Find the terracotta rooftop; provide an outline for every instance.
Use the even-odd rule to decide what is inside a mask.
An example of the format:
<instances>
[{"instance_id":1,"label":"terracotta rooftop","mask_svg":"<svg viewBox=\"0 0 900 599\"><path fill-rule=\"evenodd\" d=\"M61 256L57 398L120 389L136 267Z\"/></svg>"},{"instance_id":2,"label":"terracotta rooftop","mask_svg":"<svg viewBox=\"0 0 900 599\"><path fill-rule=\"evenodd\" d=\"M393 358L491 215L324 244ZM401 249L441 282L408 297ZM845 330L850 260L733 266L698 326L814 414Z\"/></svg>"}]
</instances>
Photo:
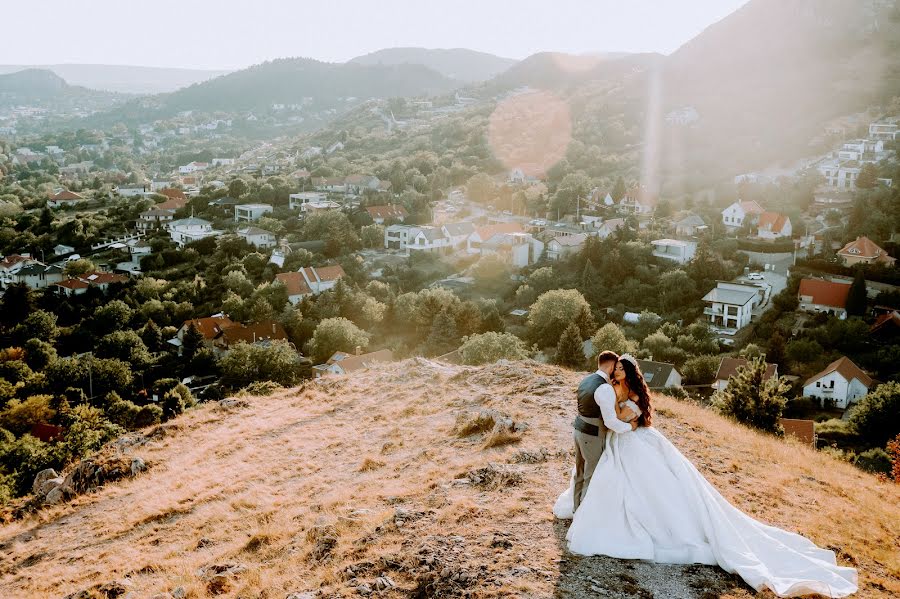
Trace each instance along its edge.
<instances>
[{"instance_id":1,"label":"terracotta rooftop","mask_svg":"<svg viewBox=\"0 0 900 599\"><path fill-rule=\"evenodd\" d=\"M276 275L276 280L281 281L285 285L288 296L305 295L311 294L312 291L300 272L288 272L286 273L280 273Z\"/></svg>"},{"instance_id":2,"label":"terracotta rooftop","mask_svg":"<svg viewBox=\"0 0 900 599\"><path fill-rule=\"evenodd\" d=\"M393 205L383 205L379 206L371 206L366 208L366 210L373 219L379 218L383 219L394 218L405 218L409 215L403 206Z\"/></svg>"},{"instance_id":3,"label":"terracotta rooftop","mask_svg":"<svg viewBox=\"0 0 900 599\"><path fill-rule=\"evenodd\" d=\"M765 211L759 216L758 227L760 229L767 229L773 232L781 232L789 221L788 217L782 213Z\"/></svg>"},{"instance_id":4,"label":"terracotta rooftop","mask_svg":"<svg viewBox=\"0 0 900 599\"><path fill-rule=\"evenodd\" d=\"M221 331L217 337L220 342L226 346L230 346L240 342L243 342L251 344L263 341L280 340L287 340L287 335L283 327L275 321L268 320L249 325L236 324Z\"/></svg>"},{"instance_id":5,"label":"terracotta rooftop","mask_svg":"<svg viewBox=\"0 0 900 599\"><path fill-rule=\"evenodd\" d=\"M727 380L736 373L737 369L749 365L749 360L742 358L736 358L726 357L721 360L715 379L718 380ZM777 375L777 364L767 363L766 371L762 380L767 380Z\"/></svg>"},{"instance_id":6,"label":"terracotta rooftop","mask_svg":"<svg viewBox=\"0 0 900 599\"><path fill-rule=\"evenodd\" d=\"M761 215L766 211L755 201L740 201L739 204L743 211L747 214L754 214Z\"/></svg>"},{"instance_id":7,"label":"terracotta rooftop","mask_svg":"<svg viewBox=\"0 0 900 599\"><path fill-rule=\"evenodd\" d=\"M819 379L833 372L837 372L849 382L854 378L858 379L865 387L870 388L874 382L872 378L848 358L843 356L830 364L822 371L812 377L805 382L804 386L809 385Z\"/></svg>"},{"instance_id":8,"label":"terracotta rooftop","mask_svg":"<svg viewBox=\"0 0 900 599\"><path fill-rule=\"evenodd\" d=\"M52 201L73 201L84 200L84 197L76 193L72 192L68 190L63 190L49 198Z\"/></svg>"},{"instance_id":9,"label":"terracotta rooftop","mask_svg":"<svg viewBox=\"0 0 900 599\"><path fill-rule=\"evenodd\" d=\"M220 334L223 330L236 325L228 316L213 316L210 317L188 320L183 323L183 328L187 329L192 323L203 336L207 340L211 340Z\"/></svg>"},{"instance_id":10,"label":"terracotta rooftop","mask_svg":"<svg viewBox=\"0 0 900 599\"><path fill-rule=\"evenodd\" d=\"M801 298L805 296L811 298L810 303L844 309L846 306L847 299L851 284L839 283L817 279L803 279L800 283L798 294Z\"/></svg>"},{"instance_id":11,"label":"terracotta rooftop","mask_svg":"<svg viewBox=\"0 0 900 599\"><path fill-rule=\"evenodd\" d=\"M348 373L368 367L374 363L383 362L389 362L393 360L392 350L384 349L365 354L357 355L349 354L342 352L338 352L327 362L330 364L338 364L345 373Z\"/></svg>"},{"instance_id":12,"label":"terracotta rooftop","mask_svg":"<svg viewBox=\"0 0 900 599\"><path fill-rule=\"evenodd\" d=\"M56 284L56 286L61 287L68 289L74 290L79 289L86 289L91 286L87 282L77 279L66 279Z\"/></svg>"},{"instance_id":13,"label":"terracotta rooftop","mask_svg":"<svg viewBox=\"0 0 900 599\"><path fill-rule=\"evenodd\" d=\"M862 236L848 243L841 249L837 253L842 256L871 260L878 262L883 262L889 265L895 263L895 258L890 257L884 250L867 237Z\"/></svg>"}]
</instances>

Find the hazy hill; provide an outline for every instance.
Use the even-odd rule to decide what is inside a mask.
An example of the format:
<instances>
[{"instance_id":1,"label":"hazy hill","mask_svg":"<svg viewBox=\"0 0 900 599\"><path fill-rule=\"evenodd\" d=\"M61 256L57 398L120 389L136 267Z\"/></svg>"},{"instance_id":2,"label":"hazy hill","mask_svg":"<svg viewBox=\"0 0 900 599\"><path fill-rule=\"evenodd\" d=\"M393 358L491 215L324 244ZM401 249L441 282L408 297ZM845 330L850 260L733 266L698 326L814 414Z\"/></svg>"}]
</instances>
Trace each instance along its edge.
<instances>
[{"instance_id":1,"label":"hazy hill","mask_svg":"<svg viewBox=\"0 0 900 599\"><path fill-rule=\"evenodd\" d=\"M126 65L76 64L56 64L37 67L10 65L0 65L0 73L10 73L29 68L39 68L49 70L61 77L71 84L98 90L124 93L149 94L169 92L228 73L229 71L136 66Z\"/></svg>"},{"instance_id":2,"label":"hazy hill","mask_svg":"<svg viewBox=\"0 0 900 599\"><path fill-rule=\"evenodd\" d=\"M621 53L582 55L576 55L553 52L542 52L530 56L516 64L487 83L487 89L494 91L503 91L525 86L537 88L556 90L583 84L597 80L616 80L624 77L635 69L645 68L663 57L655 54L631 54Z\"/></svg>"},{"instance_id":3,"label":"hazy hill","mask_svg":"<svg viewBox=\"0 0 900 599\"><path fill-rule=\"evenodd\" d=\"M354 58L349 63L368 65L388 65L417 64L425 66L457 81L469 83L484 81L497 75L515 64L517 60L499 57L488 53L459 48L455 49L433 49L406 47L384 49Z\"/></svg>"},{"instance_id":4,"label":"hazy hill","mask_svg":"<svg viewBox=\"0 0 900 599\"><path fill-rule=\"evenodd\" d=\"M900 93L900 13L893 0L753 0L718 23L712 25L666 59L660 96L664 110L693 105L701 117L694 127L672 133L665 153L672 169L737 173L810 153L809 140L821 133L824 123L835 117L864 110Z\"/></svg>"},{"instance_id":5,"label":"hazy hill","mask_svg":"<svg viewBox=\"0 0 900 599\"><path fill-rule=\"evenodd\" d=\"M98 125L121 121L136 123L171 116L181 111L215 112L235 112L270 109L273 104L302 104L307 97L311 103L306 108L316 110L345 108L352 97L358 99L429 95L448 92L456 87L456 83L433 70L420 65L375 66L327 63L305 58L292 58L271 61L184 88L173 93L135 99L97 121Z\"/></svg>"},{"instance_id":6,"label":"hazy hill","mask_svg":"<svg viewBox=\"0 0 900 599\"><path fill-rule=\"evenodd\" d=\"M65 105L78 108L96 107L111 103L119 96L109 93L70 85L63 79L51 71L44 69L26 69L13 73L0 75L0 105L26 105L46 107L51 106L59 107Z\"/></svg>"},{"instance_id":7,"label":"hazy hill","mask_svg":"<svg viewBox=\"0 0 900 599\"><path fill-rule=\"evenodd\" d=\"M322 379L267 397L250 397L240 406L203 405L152 432L132 433L105 451L110 454L143 457L149 471L0 528L0 595L7 597L54 598L126 578L124 589L142 598L184 587L187 597L228 596L285 598L290 592L325 597L356 597L359 585L385 586L387 576L397 588L377 593L385 597L595 597L599 595L639 597L753 597L754 593L733 577L711 567L664 566L602 558L580 559L564 552L565 525L552 520L550 507L569 478L573 390L581 374L529 362L472 367L447 366L423 360L409 360L349 376ZM822 453L746 429L694 405L659 396L655 423L732 502L761 520L802 533L860 569L860 598L897 596L900 591L900 557L895 550L900 528L896 513L896 488ZM491 426L508 416L521 432L510 434L508 425Z\"/></svg>"}]
</instances>

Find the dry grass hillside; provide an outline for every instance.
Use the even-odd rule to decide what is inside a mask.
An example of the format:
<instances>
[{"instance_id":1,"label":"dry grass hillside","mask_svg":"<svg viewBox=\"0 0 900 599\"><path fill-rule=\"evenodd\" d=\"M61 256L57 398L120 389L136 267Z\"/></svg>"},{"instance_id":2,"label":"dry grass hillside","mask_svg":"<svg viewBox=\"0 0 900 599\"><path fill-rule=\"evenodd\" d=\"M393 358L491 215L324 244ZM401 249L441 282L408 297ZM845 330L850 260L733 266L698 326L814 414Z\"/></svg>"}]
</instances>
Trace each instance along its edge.
<instances>
[{"instance_id":1,"label":"dry grass hillside","mask_svg":"<svg viewBox=\"0 0 900 599\"><path fill-rule=\"evenodd\" d=\"M470 368L411 360L344 377L329 378L229 407L205 404L151 434L135 434L108 450L142 457L150 467L145 473L0 527L0 597L135 597L233 597L270 599L361 596L386 597L749 597L755 594L738 579L712 567L670 566L568 555L564 550L565 524L553 521L550 506L569 478L572 390L580 375L529 362ZM696 406L659 396L656 424L735 505L764 521L802 533L860 569L860 597L896 597L900 592L900 526L898 489L818 452L741 428Z\"/></svg>"}]
</instances>

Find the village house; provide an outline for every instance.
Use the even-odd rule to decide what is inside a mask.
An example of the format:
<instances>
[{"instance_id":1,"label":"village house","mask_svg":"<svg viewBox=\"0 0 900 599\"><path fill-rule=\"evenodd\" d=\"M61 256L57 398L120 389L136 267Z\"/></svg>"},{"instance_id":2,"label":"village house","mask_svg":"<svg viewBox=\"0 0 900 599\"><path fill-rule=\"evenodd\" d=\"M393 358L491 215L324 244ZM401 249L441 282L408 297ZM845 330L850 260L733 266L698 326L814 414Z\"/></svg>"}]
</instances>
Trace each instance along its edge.
<instances>
[{"instance_id":1,"label":"village house","mask_svg":"<svg viewBox=\"0 0 900 599\"><path fill-rule=\"evenodd\" d=\"M857 400L866 395L875 385L875 381L867 374L848 358L844 356L831 363L822 371L813 376L804 383L803 390L803 396L818 398L824 406L832 405L838 408L845 409Z\"/></svg>"},{"instance_id":2,"label":"village house","mask_svg":"<svg viewBox=\"0 0 900 599\"><path fill-rule=\"evenodd\" d=\"M317 178L313 179L313 184L316 190L321 192L346 193L346 187L344 183L344 179L339 177L334 177L330 178Z\"/></svg>"},{"instance_id":3,"label":"village house","mask_svg":"<svg viewBox=\"0 0 900 599\"><path fill-rule=\"evenodd\" d=\"M658 198L642 187L637 187L629 190L623 198L619 202L619 211L626 214L644 215L648 215L652 214L657 204Z\"/></svg>"},{"instance_id":4,"label":"village house","mask_svg":"<svg viewBox=\"0 0 900 599\"><path fill-rule=\"evenodd\" d=\"M63 281L65 278L61 267L54 265L47 265L36 261L28 264L20 268L11 275L12 284L23 284L34 290L45 289Z\"/></svg>"},{"instance_id":5,"label":"village house","mask_svg":"<svg viewBox=\"0 0 900 599\"><path fill-rule=\"evenodd\" d=\"M149 190L152 192L158 192L162 190L167 188L171 188L172 184L172 181L168 179L152 179L150 183Z\"/></svg>"},{"instance_id":6,"label":"village house","mask_svg":"<svg viewBox=\"0 0 900 599\"><path fill-rule=\"evenodd\" d=\"M227 352L239 343L245 343L249 345L269 346L274 341L280 340L287 341L288 337L282 325L272 320L265 320L258 323L247 325L236 323L231 326L221 328L212 340L211 345L216 354L221 355Z\"/></svg>"},{"instance_id":7,"label":"village house","mask_svg":"<svg viewBox=\"0 0 900 599\"><path fill-rule=\"evenodd\" d=\"M870 328L869 334L875 339L881 341L894 341L900 334L900 310L891 310L877 316L875 321Z\"/></svg>"},{"instance_id":8,"label":"village house","mask_svg":"<svg viewBox=\"0 0 900 599\"><path fill-rule=\"evenodd\" d=\"M366 211L376 224L380 225L389 220L397 221L402 223L409 216L406 210L403 206L397 205L381 205L379 206L372 206L366 207Z\"/></svg>"},{"instance_id":9,"label":"village house","mask_svg":"<svg viewBox=\"0 0 900 599\"><path fill-rule=\"evenodd\" d=\"M824 313L834 315L843 320L847 318L846 307L847 298L851 284L834 282L823 280L805 278L801 280L798 292L799 309L807 312L818 313Z\"/></svg>"},{"instance_id":10,"label":"village house","mask_svg":"<svg viewBox=\"0 0 900 599\"><path fill-rule=\"evenodd\" d=\"M625 225L625 220L621 218L617 218L604 221L597 230L597 234L600 239L606 239L616 231L624 227Z\"/></svg>"},{"instance_id":11,"label":"village house","mask_svg":"<svg viewBox=\"0 0 900 599\"><path fill-rule=\"evenodd\" d=\"M88 199L76 193L67 190L63 190L48 198L47 207L52 208L60 208L77 205L77 204L89 201Z\"/></svg>"},{"instance_id":12,"label":"village house","mask_svg":"<svg viewBox=\"0 0 900 599\"><path fill-rule=\"evenodd\" d=\"M880 247L867 237L861 236L850 242L836 253L841 258L844 265L849 267L858 264L880 264L890 267L894 266L896 259L890 256Z\"/></svg>"},{"instance_id":13,"label":"village house","mask_svg":"<svg viewBox=\"0 0 900 599\"><path fill-rule=\"evenodd\" d=\"M249 244L259 249L265 249L274 248L277 244L277 239L274 233L268 231L260 228L259 227L244 227L237 230L237 234Z\"/></svg>"},{"instance_id":14,"label":"village house","mask_svg":"<svg viewBox=\"0 0 900 599\"><path fill-rule=\"evenodd\" d=\"M900 137L900 129L895 119L884 119L870 123L868 138L873 140L892 141Z\"/></svg>"},{"instance_id":15,"label":"village house","mask_svg":"<svg viewBox=\"0 0 900 599\"><path fill-rule=\"evenodd\" d=\"M258 220L264 215L272 213L273 208L270 204L256 203L250 204L239 204L235 206L234 217L235 222L254 222Z\"/></svg>"},{"instance_id":16,"label":"village house","mask_svg":"<svg viewBox=\"0 0 900 599\"><path fill-rule=\"evenodd\" d=\"M167 199L162 203L154 206L158 208L177 210L187 205L188 199L183 190L178 188L166 188L158 190L157 194L165 197Z\"/></svg>"},{"instance_id":17,"label":"village house","mask_svg":"<svg viewBox=\"0 0 900 599\"><path fill-rule=\"evenodd\" d=\"M522 268L537 261L543 252L544 244L528 233L498 233L480 245L480 256L495 255L499 257L505 262L516 268Z\"/></svg>"},{"instance_id":18,"label":"village house","mask_svg":"<svg viewBox=\"0 0 900 599\"><path fill-rule=\"evenodd\" d=\"M441 228L425 225L412 227L407 233L407 242L402 246L408 256L414 252L439 253L444 253L451 250L449 240L444 234Z\"/></svg>"},{"instance_id":19,"label":"village house","mask_svg":"<svg viewBox=\"0 0 900 599\"><path fill-rule=\"evenodd\" d=\"M819 172L825 179L828 186L839 189L848 190L856 190L856 181L861 171L861 166L859 161L855 160L846 161L836 157L823 159L816 167Z\"/></svg>"},{"instance_id":20,"label":"village house","mask_svg":"<svg viewBox=\"0 0 900 599\"><path fill-rule=\"evenodd\" d=\"M165 228L174 221L174 210L169 210L156 208L152 208L139 214L138 218L135 225L138 230L143 231Z\"/></svg>"},{"instance_id":21,"label":"village house","mask_svg":"<svg viewBox=\"0 0 900 599\"><path fill-rule=\"evenodd\" d=\"M345 192L348 193L358 195L366 190L377 191L379 187L380 180L376 177L369 175L356 174L348 176L344 179Z\"/></svg>"},{"instance_id":22,"label":"village house","mask_svg":"<svg viewBox=\"0 0 900 599\"><path fill-rule=\"evenodd\" d=\"M554 237L547 242L546 247L546 256L548 260L559 260L581 251L588 237L587 233L578 233L580 234L562 235Z\"/></svg>"},{"instance_id":23,"label":"village house","mask_svg":"<svg viewBox=\"0 0 900 599\"><path fill-rule=\"evenodd\" d=\"M209 202L208 201L208 206L219 210L223 216L232 217L234 216L235 206L240 205L240 200L226 196L225 196Z\"/></svg>"},{"instance_id":24,"label":"village house","mask_svg":"<svg viewBox=\"0 0 900 599\"><path fill-rule=\"evenodd\" d=\"M53 256L61 256L73 253L75 252L75 248L72 246L61 244L59 244L53 247Z\"/></svg>"},{"instance_id":25,"label":"village house","mask_svg":"<svg viewBox=\"0 0 900 599\"><path fill-rule=\"evenodd\" d=\"M38 262L29 254L12 254L3 258L0 262L0 287L4 287L15 282L14 275L22 268L26 266Z\"/></svg>"},{"instance_id":26,"label":"village house","mask_svg":"<svg viewBox=\"0 0 900 599\"><path fill-rule=\"evenodd\" d=\"M331 200L326 200L322 201L313 201L302 204L300 208L302 213L305 215L312 215L324 212L335 211L341 209L341 205Z\"/></svg>"},{"instance_id":27,"label":"village house","mask_svg":"<svg viewBox=\"0 0 900 599\"><path fill-rule=\"evenodd\" d=\"M727 386L730 378L737 373L738 368L746 367L750 362L746 359L742 358L724 357L721 361L715 376L715 381L712 385L713 389L718 390L724 390ZM778 364L766 363L766 370L763 376L763 382L778 376Z\"/></svg>"},{"instance_id":28,"label":"village house","mask_svg":"<svg viewBox=\"0 0 900 599\"><path fill-rule=\"evenodd\" d=\"M474 225L470 222L466 222L446 223L441 226L441 230L448 241L449 246L455 249L465 246L469 237L475 230Z\"/></svg>"},{"instance_id":29,"label":"village house","mask_svg":"<svg viewBox=\"0 0 900 599\"><path fill-rule=\"evenodd\" d=\"M168 226L169 233L171 238L179 247L183 247L187 244L209 237L213 237L221 235L223 231L213 230L211 222L195 217L191 217L170 222Z\"/></svg>"},{"instance_id":30,"label":"village house","mask_svg":"<svg viewBox=\"0 0 900 599\"><path fill-rule=\"evenodd\" d=\"M524 233L522 226L519 222L511 222L509 223L500 223L478 227L471 233L467 239L467 251L471 254L475 254L480 253L480 248L481 244L487 241L496 234L503 233Z\"/></svg>"},{"instance_id":31,"label":"village house","mask_svg":"<svg viewBox=\"0 0 900 599\"><path fill-rule=\"evenodd\" d=\"M654 240L650 243L653 247L653 256L676 262L680 264L685 264L694 258L696 251L697 243L693 241L685 241L667 238L663 239Z\"/></svg>"},{"instance_id":32,"label":"village house","mask_svg":"<svg viewBox=\"0 0 900 599\"><path fill-rule=\"evenodd\" d=\"M326 363L313 366L313 374L315 378L320 378L323 376L331 374L337 375L346 374L366 368L368 368L378 363L390 362L394 360L391 350L385 349L364 354L360 353L360 348L357 348L356 354L351 354L344 352L337 352L330 357Z\"/></svg>"},{"instance_id":33,"label":"village house","mask_svg":"<svg viewBox=\"0 0 900 599\"><path fill-rule=\"evenodd\" d=\"M340 265L322 267L305 267L296 272L280 273L276 275L276 282L280 282L285 285L289 301L293 305L299 303L304 297L318 294L333 288L345 273Z\"/></svg>"},{"instance_id":34,"label":"village house","mask_svg":"<svg viewBox=\"0 0 900 599\"><path fill-rule=\"evenodd\" d=\"M403 249L409 240L409 235L416 227L409 225L394 224L390 225L385 228L385 236L384 247L387 249Z\"/></svg>"},{"instance_id":35,"label":"village house","mask_svg":"<svg viewBox=\"0 0 900 599\"><path fill-rule=\"evenodd\" d=\"M660 390L670 388L680 388L682 385L682 376L677 370L673 364L639 359L637 361L646 383L651 390Z\"/></svg>"},{"instance_id":36,"label":"village house","mask_svg":"<svg viewBox=\"0 0 900 599\"><path fill-rule=\"evenodd\" d=\"M677 236L683 236L692 237L708 229L708 227L700 216L693 214L689 214L675 223L675 232Z\"/></svg>"},{"instance_id":37,"label":"village house","mask_svg":"<svg viewBox=\"0 0 900 599\"><path fill-rule=\"evenodd\" d=\"M107 272L96 271L77 277L66 278L50 286L58 293L69 297L85 294L89 288L96 288L106 292L112 283L124 283L129 279L125 276Z\"/></svg>"},{"instance_id":38,"label":"village house","mask_svg":"<svg viewBox=\"0 0 900 599\"><path fill-rule=\"evenodd\" d=\"M88 283L79 279L72 278L70 279L65 279L53 285L53 287L58 294L70 297L81 295L87 292L90 287Z\"/></svg>"},{"instance_id":39,"label":"village house","mask_svg":"<svg viewBox=\"0 0 900 599\"><path fill-rule=\"evenodd\" d=\"M308 203L323 202L327 201L327 194L323 192L301 192L297 193L293 193L289 195L289 208L293 210L302 209L303 205Z\"/></svg>"},{"instance_id":40,"label":"village house","mask_svg":"<svg viewBox=\"0 0 900 599\"><path fill-rule=\"evenodd\" d=\"M168 343L179 348L179 352L183 344L184 336L192 325L203 337L203 345L212 349L215 338L219 336L223 330L238 325L227 316L221 313L209 317L187 320L183 324L178 330L173 338L168 340Z\"/></svg>"},{"instance_id":41,"label":"village house","mask_svg":"<svg viewBox=\"0 0 900 599\"><path fill-rule=\"evenodd\" d=\"M179 167L178 172L183 175L194 173L194 172L206 170L209 166L209 163L203 162L195 162L197 161Z\"/></svg>"},{"instance_id":42,"label":"village house","mask_svg":"<svg viewBox=\"0 0 900 599\"><path fill-rule=\"evenodd\" d=\"M742 227L746 222L752 225L756 223L758 219L765 211L756 201L738 201L733 203L722 211L722 223L730 230L734 230Z\"/></svg>"},{"instance_id":43,"label":"village house","mask_svg":"<svg viewBox=\"0 0 900 599\"><path fill-rule=\"evenodd\" d=\"M759 216L757 227L757 238L772 240L780 238L790 238L792 234L792 228L790 218L782 213L766 211Z\"/></svg>"},{"instance_id":44,"label":"village house","mask_svg":"<svg viewBox=\"0 0 900 599\"><path fill-rule=\"evenodd\" d=\"M740 329L750 323L753 309L760 300L759 294L761 289L754 286L719 281L717 286L705 295L702 300L710 305L704 309L704 314L710 317L709 322L714 325L729 329Z\"/></svg>"}]
</instances>

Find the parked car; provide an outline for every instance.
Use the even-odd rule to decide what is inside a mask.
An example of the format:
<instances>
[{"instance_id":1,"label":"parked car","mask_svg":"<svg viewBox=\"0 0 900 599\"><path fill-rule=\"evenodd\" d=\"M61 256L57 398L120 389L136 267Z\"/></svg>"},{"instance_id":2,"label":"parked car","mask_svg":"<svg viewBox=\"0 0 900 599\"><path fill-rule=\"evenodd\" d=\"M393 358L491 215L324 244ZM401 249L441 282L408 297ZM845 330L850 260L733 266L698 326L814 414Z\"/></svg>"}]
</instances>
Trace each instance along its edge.
<instances>
[{"instance_id":1,"label":"parked car","mask_svg":"<svg viewBox=\"0 0 900 599\"><path fill-rule=\"evenodd\" d=\"M760 273L755 272L753 273L748 274L746 278L749 280L764 280L764 276Z\"/></svg>"}]
</instances>

